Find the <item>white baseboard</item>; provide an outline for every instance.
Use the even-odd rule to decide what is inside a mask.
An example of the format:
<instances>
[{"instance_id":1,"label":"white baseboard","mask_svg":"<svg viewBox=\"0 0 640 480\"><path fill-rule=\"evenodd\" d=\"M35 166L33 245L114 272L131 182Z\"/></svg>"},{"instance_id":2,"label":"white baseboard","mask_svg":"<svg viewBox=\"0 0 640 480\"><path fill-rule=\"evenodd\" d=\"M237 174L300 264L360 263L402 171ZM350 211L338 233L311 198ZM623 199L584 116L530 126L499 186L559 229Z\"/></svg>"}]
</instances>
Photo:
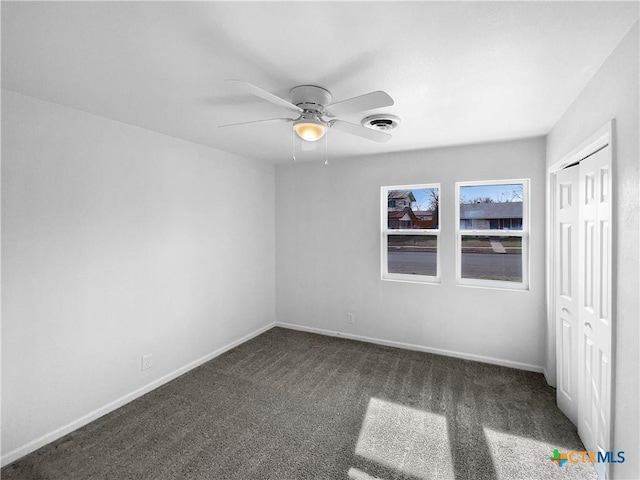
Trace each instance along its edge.
<instances>
[{"instance_id":1,"label":"white baseboard","mask_svg":"<svg viewBox=\"0 0 640 480\"><path fill-rule=\"evenodd\" d=\"M5 454L1 458L1 466L5 466L49 443L56 440L73 431L136 399L216 357L264 332L269 330L275 326L275 321L204 356L180 368L153 381L146 385L111 402L65 425Z\"/></svg>"},{"instance_id":2,"label":"white baseboard","mask_svg":"<svg viewBox=\"0 0 640 480\"><path fill-rule=\"evenodd\" d=\"M344 338L376 344L410 350L436 354L502 366L539 373L543 373L543 367L525 363L517 362L484 356L430 347L369 337L323 329L292 324L288 323L276 322L275 326L285 328L336 337Z\"/></svg>"},{"instance_id":3,"label":"white baseboard","mask_svg":"<svg viewBox=\"0 0 640 480\"><path fill-rule=\"evenodd\" d=\"M546 367L543 367L543 372L542 372L548 385L554 388L556 388L556 385L554 379L553 379L549 376L549 372Z\"/></svg>"}]
</instances>

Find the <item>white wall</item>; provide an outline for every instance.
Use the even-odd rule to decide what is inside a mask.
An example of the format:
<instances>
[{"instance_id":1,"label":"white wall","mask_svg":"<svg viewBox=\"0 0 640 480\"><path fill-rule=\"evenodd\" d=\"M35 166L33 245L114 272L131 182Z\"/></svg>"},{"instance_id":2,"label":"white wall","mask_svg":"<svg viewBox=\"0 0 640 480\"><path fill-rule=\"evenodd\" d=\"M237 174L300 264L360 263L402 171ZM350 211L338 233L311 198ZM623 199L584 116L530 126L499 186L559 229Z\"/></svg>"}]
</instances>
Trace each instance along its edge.
<instances>
[{"instance_id":1,"label":"white wall","mask_svg":"<svg viewBox=\"0 0 640 480\"><path fill-rule=\"evenodd\" d=\"M2 449L4 463L54 437L46 436L84 416L275 321L274 167L19 94L2 91L2 268ZM153 354L153 368L141 372L141 355Z\"/></svg>"},{"instance_id":2,"label":"white wall","mask_svg":"<svg viewBox=\"0 0 640 480\"><path fill-rule=\"evenodd\" d=\"M587 138L606 122L615 118L614 143L614 213L616 225L615 236L615 283L614 287L615 303L616 352L615 365L615 404L614 449L628 452L625 463L613 465L614 478L640 479L639 439L640 429L638 410L640 364L639 347L640 289L639 278L640 270L639 247L640 243L638 214L640 210L639 197L639 164L640 160L639 143L639 31L637 23L618 46L572 105L548 135L547 146L547 162L551 164L557 161Z\"/></svg>"},{"instance_id":3,"label":"white wall","mask_svg":"<svg viewBox=\"0 0 640 480\"><path fill-rule=\"evenodd\" d=\"M276 236L277 322L339 332L493 358L523 367L538 368L544 364L545 281L544 256L545 228L545 138L523 140L421 151L335 161L326 166L318 163L280 165L276 170ZM459 181L505 179L531 178L530 290L525 292L455 286L454 182ZM380 280L380 186L438 182L442 184L441 209L441 260L442 283L437 285L390 282ZM355 312L355 324L346 323L346 312Z\"/></svg>"}]
</instances>

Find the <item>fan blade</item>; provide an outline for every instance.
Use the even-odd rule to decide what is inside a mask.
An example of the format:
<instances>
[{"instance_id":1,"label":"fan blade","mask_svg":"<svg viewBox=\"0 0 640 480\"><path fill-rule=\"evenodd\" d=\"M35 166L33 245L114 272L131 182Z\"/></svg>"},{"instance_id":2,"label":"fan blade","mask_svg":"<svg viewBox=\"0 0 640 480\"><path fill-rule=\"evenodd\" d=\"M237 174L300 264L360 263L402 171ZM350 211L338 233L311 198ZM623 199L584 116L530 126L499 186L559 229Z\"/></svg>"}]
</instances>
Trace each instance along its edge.
<instances>
[{"instance_id":1,"label":"fan blade","mask_svg":"<svg viewBox=\"0 0 640 480\"><path fill-rule=\"evenodd\" d=\"M303 111L301 108L271 93L248 82L232 79L227 79L226 81L234 84L246 92L280 106L288 109L297 113L302 113Z\"/></svg>"},{"instance_id":2,"label":"fan blade","mask_svg":"<svg viewBox=\"0 0 640 480\"><path fill-rule=\"evenodd\" d=\"M374 109L394 105L394 101L386 92L380 91L377 91L362 95L333 104L326 107L325 112L326 115L332 117Z\"/></svg>"},{"instance_id":3,"label":"fan blade","mask_svg":"<svg viewBox=\"0 0 640 480\"><path fill-rule=\"evenodd\" d=\"M248 124L259 123L277 121L281 121L290 122L294 121L294 119L286 118L274 118L272 119L267 119L251 121L235 123L231 124L219 125L218 128L219 128L242 125Z\"/></svg>"},{"instance_id":4,"label":"fan blade","mask_svg":"<svg viewBox=\"0 0 640 480\"><path fill-rule=\"evenodd\" d=\"M382 143L389 141L393 137L386 133L341 120L333 120L330 124L333 128L371 140Z\"/></svg>"}]
</instances>

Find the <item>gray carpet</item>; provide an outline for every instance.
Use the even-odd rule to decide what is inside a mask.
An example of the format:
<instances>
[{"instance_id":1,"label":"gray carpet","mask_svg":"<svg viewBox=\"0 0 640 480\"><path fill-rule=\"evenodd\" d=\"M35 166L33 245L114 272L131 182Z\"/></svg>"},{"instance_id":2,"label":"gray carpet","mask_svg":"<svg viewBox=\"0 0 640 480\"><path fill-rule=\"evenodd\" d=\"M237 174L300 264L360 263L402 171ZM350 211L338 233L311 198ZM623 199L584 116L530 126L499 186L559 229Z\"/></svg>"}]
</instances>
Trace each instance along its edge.
<instances>
[{"instance_id":1,"label":"gray carpet","mask_svg":"<svg viewBox=\"0 0 640 480\"><path fill-rule=\"evenodd\" d=\"M154 391L2 469L2 479L120 480L129 479L359 479L575 479L596 478L588 464L566 464L561 468L549 460L555 447L563 451L584 449L572 425L555 406L554 390L546 385L542 375L502 367L275 328Z\"/></svg>"}]
</instances>

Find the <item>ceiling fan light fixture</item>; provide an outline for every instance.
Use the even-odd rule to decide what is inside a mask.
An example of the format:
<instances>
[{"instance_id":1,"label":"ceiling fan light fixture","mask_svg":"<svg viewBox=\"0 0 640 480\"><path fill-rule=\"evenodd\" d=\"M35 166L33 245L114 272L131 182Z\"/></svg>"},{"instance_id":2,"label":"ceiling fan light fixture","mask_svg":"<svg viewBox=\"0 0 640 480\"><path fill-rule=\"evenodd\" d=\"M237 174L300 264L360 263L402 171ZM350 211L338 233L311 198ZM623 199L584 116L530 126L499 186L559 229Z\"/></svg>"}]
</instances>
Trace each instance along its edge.
<instances>
[{"instance_id":1,"label":"ceiling fan light fixture","mask_svg":"<svg viewBox=\"0 0 640 480\"><path fill-rule=\"evenodd\" d=\"M326 134L327 126L321 122L310 119L304 119L304 118L294 123L293 128L297 135L303 140L313 142L321 139Z\"/></svg>"}]
</instances>

